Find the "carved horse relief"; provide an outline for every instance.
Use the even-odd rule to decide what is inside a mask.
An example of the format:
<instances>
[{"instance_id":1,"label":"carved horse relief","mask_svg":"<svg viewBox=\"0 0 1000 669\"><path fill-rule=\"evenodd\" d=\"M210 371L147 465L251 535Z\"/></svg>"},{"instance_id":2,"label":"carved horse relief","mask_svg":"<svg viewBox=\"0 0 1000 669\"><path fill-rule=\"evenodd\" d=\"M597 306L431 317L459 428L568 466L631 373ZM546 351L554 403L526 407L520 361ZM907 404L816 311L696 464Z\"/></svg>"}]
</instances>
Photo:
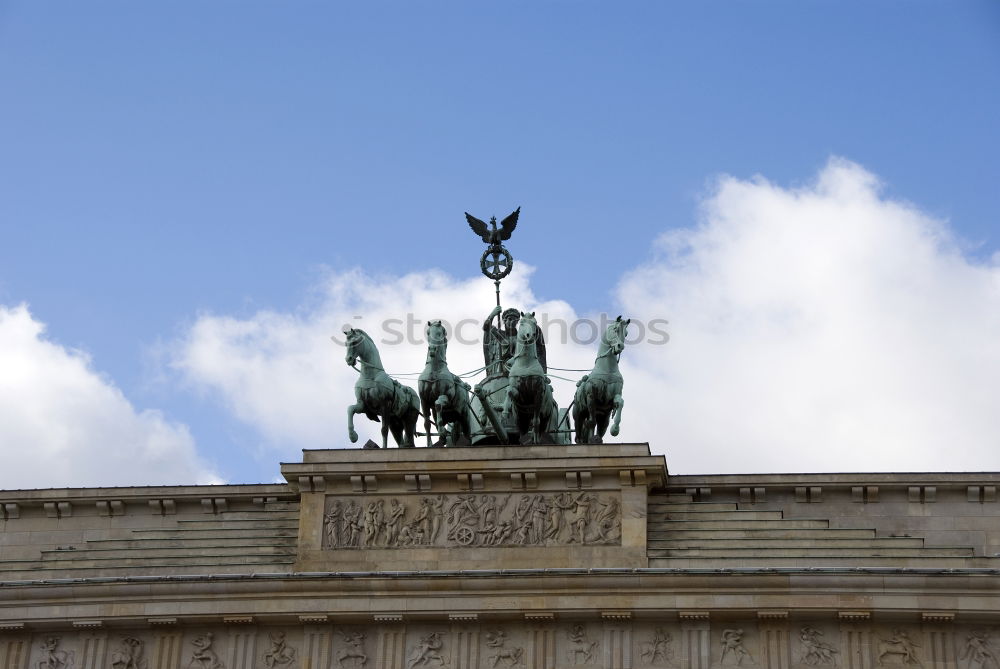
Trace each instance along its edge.
<instances>
[{"instance_id":1,"label":"carved horse relief","mask_svg":"<svg viewBox=\"0 0 1000 669\"><path fill-rule=\"evenodd\" d=\"M424 426L427 437L427 446L431 446L431 421L438 427L439 438L434 446L443 446L446 440L448 445L453 446L471 443L469 385L448 369L446 357L447 351L447 333L440 320L434 320L427 323L428 352L425 367L418 380L418 390L424 417Z\"/></svg>"},{"instance_id":2,"label":"carved horse relief","mask_svg":"<svg viewBox=\"0 0 1000 669\"><path fill-rule=\"evenodd\" d=\"M413 447L416 424L420 409L419 399L415 391L393 379L385 372L375 344L368 334L362 330L353 328L346 331L346 363L353 368L360 362L360 375L355 385L356 403L347 408L349 438L353 444L359 439L354 427L353 418L355 414L363 413L370 419L377 422L381 421L382 448L387 448L387 435L390 430L398 447Z\"/></svg>"},{"instance_id":3,"label":"carved horse relief","mask_svg":"<svg viewBox=\"0 0 1000 669\"><path fill-rule=\"evenodd\" d=\"M578 382L574 398L573 416L576 433L576 443L587 444L601 444L610 420L614 416L614 422L611 427L611 436L618 436L624 402L622 396L623 378L619 370L618 359L625 346L628 326L630 319L623 320L619 315L615 321L609 325L602 337L597 358L591 372Z\"/></svg>"},{"instance_id":4,"label":"carved horse relief","mask_svg":"<svg viewBox=\"0 0 1000 669\"><path fill-rule=\"evenodd\" d=\"M517 330L514 355L511 359L508 389L503 413L514 416L522 444L554 443L548 430L558 422L558 410L547 375L538 358L536 344L539 333L534 313L522 313Z\"/></svg>"}]
</instances>

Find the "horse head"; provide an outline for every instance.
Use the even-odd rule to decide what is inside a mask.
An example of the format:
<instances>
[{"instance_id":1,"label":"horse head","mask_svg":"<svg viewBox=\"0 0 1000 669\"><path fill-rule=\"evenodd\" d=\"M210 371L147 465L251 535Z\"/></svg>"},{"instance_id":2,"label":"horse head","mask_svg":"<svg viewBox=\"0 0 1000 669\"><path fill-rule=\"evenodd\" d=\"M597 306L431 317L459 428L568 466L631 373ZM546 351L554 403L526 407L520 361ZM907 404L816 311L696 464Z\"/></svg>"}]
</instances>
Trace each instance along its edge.
<instances>
[{"instance_id":1,"label":"horse head","mask_svg":"<svg viewBox=\"0 0 1000 669\"><path fill-rule=\"evenodd\" d=\"M622 319L620 314L614 322L609 325L604 334L603 341L608 347L610 355L618 355L623 351L626 343L627 329L631 319Z\"/></svg>"},{"instance_id":2,"label":"horse head","mask_svg":"<svg viewBox=\"0 0 1000 669\"><path fill-rule=\"evenodd\" d=\"M522 312L517 328L517 340L524 345L532 344L538 339L538 330L537 323L534 316L534 312L528 313Z\"/></svg>"},{"instance_id":3,"label":"horse head","mask_svg":"<svg viewBox=\"0 0 1000 669\"><path fill-rule=\"evenodd\" d=\"M448 340L447 331L440 320L433 320L427 322L425 333L428 343L428 363L432 357L445 361Z\"/></svg>"},{"instance_id":4,"label":"horse head","mask_svg":"<svg viewBox=\"0 0 1000 669\"><path fill-rule=\"evenodd\" d=\"M345 360L348 365L352 367L356 367L357 359L361 358L363 362L367 362L367 343L371 340L363 330L350 328L344 332L346 339L346 351Z\"/></svg>"}]
</instances>

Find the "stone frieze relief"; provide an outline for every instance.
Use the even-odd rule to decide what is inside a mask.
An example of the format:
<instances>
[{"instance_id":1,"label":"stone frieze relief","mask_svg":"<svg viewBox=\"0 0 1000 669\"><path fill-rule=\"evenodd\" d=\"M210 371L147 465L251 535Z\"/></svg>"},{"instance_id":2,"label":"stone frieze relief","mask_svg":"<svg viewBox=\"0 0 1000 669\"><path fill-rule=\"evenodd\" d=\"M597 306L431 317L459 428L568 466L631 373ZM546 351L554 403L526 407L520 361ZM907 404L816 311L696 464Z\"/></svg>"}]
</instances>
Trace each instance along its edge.
<instances>
[{"instance_id":1,"label":"stone frieze relief","mask_svg":"<svg viewBox=\"0 0 1000 669\"><path fill-rule=\"evenodd\" d=\"M621 509L618 495L586 491L568 491L560 493L455 494L397 497L327 498L323 524L323 548L328 550L439 547L501 547L591 545L619 545L621 540Z\"/></svg>"}]
</instances>

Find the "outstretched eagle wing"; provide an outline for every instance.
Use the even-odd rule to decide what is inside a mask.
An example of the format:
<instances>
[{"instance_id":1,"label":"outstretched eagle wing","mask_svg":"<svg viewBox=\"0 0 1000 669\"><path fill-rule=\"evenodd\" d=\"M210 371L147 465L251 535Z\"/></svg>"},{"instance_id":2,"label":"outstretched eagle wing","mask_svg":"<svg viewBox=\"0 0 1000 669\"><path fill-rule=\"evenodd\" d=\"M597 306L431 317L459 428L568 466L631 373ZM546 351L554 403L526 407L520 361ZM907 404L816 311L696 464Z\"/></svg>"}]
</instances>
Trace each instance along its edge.
<instances>
[{"instance_id":1,"label":"outstretched eagle wing","mask_svg":"<svg viewBox=\"0 0 1000 669\"><path fill-rule=\"evenodd\" d=\"M498 230L498 237L500 241L510 239L512 233L516 227L520 210L520 206L517 209L501 221L501 226Z\"/></svg>"},{"instance_id":2,"label":"outstretched eagle wing","mask_svg":"<svg viewBox=\"0 0 1000 669\"><path fill-rule=\"evenodd\" d=\"M491 232L485 222L472 216L467 211L465 215L471 229L478 235L482 237L485 242L490 243L490 234Z\"/></svg>"}]
</instances>

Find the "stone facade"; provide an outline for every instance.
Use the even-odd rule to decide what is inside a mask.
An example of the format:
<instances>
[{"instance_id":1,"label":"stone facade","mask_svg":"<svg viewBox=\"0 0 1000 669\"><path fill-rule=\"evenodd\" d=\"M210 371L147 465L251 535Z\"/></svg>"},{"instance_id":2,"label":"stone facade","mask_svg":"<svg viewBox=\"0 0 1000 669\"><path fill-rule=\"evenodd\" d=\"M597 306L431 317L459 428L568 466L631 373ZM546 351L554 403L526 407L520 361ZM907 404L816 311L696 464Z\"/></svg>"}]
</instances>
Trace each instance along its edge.
<instances>
[{"instance_id":1,"label":"stone facade","mask_svg":"<svg viewBox=\"0 0 1000 669\"><path fill-rule=\"evenodd\" d=\"M287 484L7 491L0 493L0 669L148 669L531 668L805 669L818 666L840 669L1000 669L1000 508L996 496L999 474L884 474L669 476L663 459L642 444L617 445L306 451L301 462L281 465Z\"/></svg>"}]
</instances>

